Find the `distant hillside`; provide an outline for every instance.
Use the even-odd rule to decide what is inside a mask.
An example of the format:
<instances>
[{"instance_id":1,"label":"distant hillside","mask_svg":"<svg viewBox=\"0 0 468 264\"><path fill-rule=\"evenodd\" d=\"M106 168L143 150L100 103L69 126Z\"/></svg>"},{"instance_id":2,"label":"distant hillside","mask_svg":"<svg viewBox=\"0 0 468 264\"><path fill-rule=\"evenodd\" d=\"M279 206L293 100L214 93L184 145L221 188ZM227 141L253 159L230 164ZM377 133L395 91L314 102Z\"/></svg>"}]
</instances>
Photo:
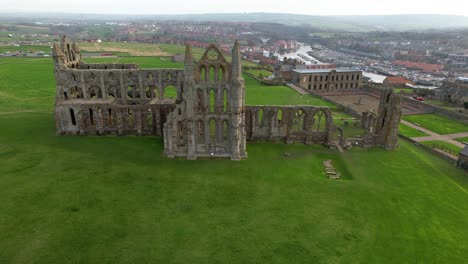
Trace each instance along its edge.
<instances>
[{"instance_id":1,"label":"distant hillside","mask_svg":"<svg viewBox=\"0 0 468 264\"><path fill-rule=\"evenodd\" d=\"M313 28L326 30L353 31L400 31L413 30L436 29L459 28L468 28L468 16L444 15L402 15L346 16L318 16L289 14L269 13L228 13L206 14L174 15L110 15L86 14L36 13L38 14L24 13L0 13L0 19L18 19L22 20L41 19L82 20L97 20L102 21L117 20L121 21L138 20L165 20L210 21L245 22L256 22L279 23L291 26L309 26Z\"/></svg>"}]
</instances>

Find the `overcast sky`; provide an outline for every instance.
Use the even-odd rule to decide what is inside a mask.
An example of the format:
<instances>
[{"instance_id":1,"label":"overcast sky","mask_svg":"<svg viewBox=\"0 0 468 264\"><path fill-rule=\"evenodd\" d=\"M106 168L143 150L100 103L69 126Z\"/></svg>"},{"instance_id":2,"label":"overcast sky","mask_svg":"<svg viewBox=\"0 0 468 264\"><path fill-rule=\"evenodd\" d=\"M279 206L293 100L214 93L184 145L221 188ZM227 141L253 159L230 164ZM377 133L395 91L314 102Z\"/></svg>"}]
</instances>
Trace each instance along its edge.
<instances>
[{"instance_id":1,"label":"overcast sky","mask_svg":"<svg viewBox=\"0 0 468 264\"><path fill-rule=\"evenodd\" d=\"M111 14L185 14L263 12L274 13L288 13L314 15L360 15L383 14L452 14L468 16L468 0L446 0L442 1L428 0L304 0L231 0L227 1L219 0L113 0L0 0L1 12L23 11L28 12L34 11L47 12L61 12Z\"/></svg>"}]
</instances>

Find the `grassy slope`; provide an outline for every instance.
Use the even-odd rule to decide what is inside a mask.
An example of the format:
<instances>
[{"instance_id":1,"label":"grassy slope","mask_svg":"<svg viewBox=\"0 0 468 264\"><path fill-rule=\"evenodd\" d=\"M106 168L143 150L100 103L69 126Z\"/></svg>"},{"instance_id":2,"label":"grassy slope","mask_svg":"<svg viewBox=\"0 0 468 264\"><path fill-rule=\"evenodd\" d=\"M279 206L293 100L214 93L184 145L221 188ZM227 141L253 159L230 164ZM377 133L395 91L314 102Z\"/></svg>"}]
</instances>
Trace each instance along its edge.
<instances>
[{"instance_id":1,"label":"grassy slope","mask_svg":"<svg viewBox=\"0 0 468 264\"><path fill-rule=\"evenodd\" d=\"M466 172L403 141L398 151L354 148L351 152L339 154L319 146L312 146L259 143L248 145L249 158L245 161L209 160L190 161L166 159L162 154L162 139L150 137L55 137L52 114L54 86L50 60L36 59L1 58L0 87L0 184L0 263L24 263L105 262L140 263L144 262L201 263L213 262L234 263L292 263L364 263L429 262L460 263L468 257L468 238L465 229L468 212L467 198L468 180ZM253 104L306 104L315 99L300 96L285 87L263 87L246 78L248 103ZM331 158L345 179L336 181L325 178L321 161ZM41 113L5 113L35 109ZM291 158L283 157L285 152L293 153Z\"/></svg>"},{"instance_id":2,"label":"grassy slope","mask_svg":"<svg viewBox=\"0 0 468 264\"><path fill-rule=\"evenodd\" d=\"M442 134L449 134L463 132L468 132L468 125L466 125L436 114L425 114L423 115L411 115L403 116L402 118L407 121L420 124L423 127L437 133Z\"/></svg>"},{"instance_id":3,"label":"grassy slope","mask_svg":"<svg viewBox=\"0 0 468 264\"><path fill-rule=\"evenodd\" d=\"M318 146L259 143L248 145L249 158L241 163L222 160L201 160L197 161L173 160L162 157L162 139L147 137L58 137L54 135L53 117L49 114L24 113L0 116L4 128L0 132L0 243L0 263L120 262L125 263L161 262L166 263L205 263L212 262L235 263L319 263L392 263L411 262L460 263L468 257L468 239L465 228L468 217L467 192L468 183L463 171L403 141L400 150L394 152L377 149L355 149L349 153L339 154ZM321 161L332 158L344 180L330 180L325 177ZM291 158L284 157L283 152L293 153Z\"/></svg>"}]
</instances>

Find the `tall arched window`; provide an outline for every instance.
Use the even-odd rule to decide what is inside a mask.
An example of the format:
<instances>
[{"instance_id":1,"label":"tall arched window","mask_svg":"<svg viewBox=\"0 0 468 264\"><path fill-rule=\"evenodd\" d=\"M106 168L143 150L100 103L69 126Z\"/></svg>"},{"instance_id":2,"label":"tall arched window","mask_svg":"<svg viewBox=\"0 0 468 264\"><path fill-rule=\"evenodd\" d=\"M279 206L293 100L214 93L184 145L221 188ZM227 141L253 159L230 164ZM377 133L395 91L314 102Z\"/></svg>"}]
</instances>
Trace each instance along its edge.
<instances>
[{"instance_id":1,"label":"tall arched window","mask_svg":"<svg viewBox=\"0 0 468 264\"><path fill-rule=\"evenodd\" d=\"M224 75L225 73L223 68L221 66L218 70L217 80L220 82L225 80Z\"/></svg>"},{"instance_id":2,"label":"tall arched window","mask_svg":"<svg viewBox=\"0 0 468 264\"><path fill-rule=\"evenodd\" d=\"M215 108L216 100L215 91L212 89L210 92L210 112L215 112Z\"/></svg>"},{"instance_id":3,"label":"tall arched window","mask_svg":"<svg viewBox=\"0 0 468 264\"><path fill-rule=\"evenodd\" d=\"M226 120L224 120L223 123L223 136L224 140L227 140L228 138L228 131L229 133L228 129L229 129L228 125L228 121Z\"/></svg>"},{"instance_id":4,"label":"tall arched window","mask_svg":"<svg viewBox=\"0 0 468 264\"><path fill-rule=\"evenodd\" d=\"M264 112L263 108L260 108L259 112L258 110L258 123L259 121L258 125L259 127L263 127L264 125Z\"/></svg>"},{"instance_id":5,"label":"tall arched window","mask_svg":"<svg viewBox=\"0 0 468 264\"><path fill-rule=\"evenodd\" d=\"M214 66L210 66L209 71L209 80L214 81L215 81L216 77L216 74Z\"/></svg>"},{"instance_id":6,"label":"tall arched window","mask_svg":"<svg viewBox=\"0 0 468 264\"><path fill-rule=\"evenodd\" d=\"M226 88L224 91L224 98L223 102L224 112L227 112L228 110L228 92Z\"/></svg>"},{"instance_id":7,"label":"tall arched window","mask_svg":"<svg viewBox=\"0 0 468 264\"><path fill-rule=\"evenodd\" d=\"M282 124L282 118L283 112L281 108L277 111L276 117L277 115L278 125L281 126Z\"/></svg>"},{"instance_id":8,"label":"tall arched window","mask_svg":"<svg viewBox=\"0 0 468 264\"><path fill-rule=\"evenodd\" d=\"M295 115L293 121L293 131L299 132L297 131L302 131L304 130L305 120L305 112L301 109L295 113Z\"/></svg>"},{"instance_id":9,"label":"tall arched window","mask_svg":"<svg viewBox=\"0 0 468 264\"><path fill-rule=\"evenodd\" d=\"M324 112L325 111L318 111L314 116L314 125L313 130L321 132L322 131L326 131L326 116Z\"/></svg>"},{"instance_id":10,"label":"tall arched window","mask_svg":"<svg viewBox=\"0 0 468 264\"><path fill-rule=\"evenodd\" d=\"M213 117L212 120L211 118L209 123L210 133L210 139L213 141L217 140L216 139L216 121Z\"/></svg>"},{"instance_id":11,"label":"tall arched window","mask_svg":"<svg viewBox=\"0 0 468 264\"><path fill-rule=\"evenodd\" d=\"M153 115L151 109L148 109L147 114L147 123L148 127L152 132L153 128Z\"/></svg>"},{"instance_id":12,"label":"tall arched window","mask_svg":"<svg viewBox=\"0 0 468 264\"><path fill-rule=\"evenodd\" d=\"M200 80L202 81L206 81L206 79L207 81L206 70L205 66L202 66L200 70Z\"/></svg>"}]
</instances>

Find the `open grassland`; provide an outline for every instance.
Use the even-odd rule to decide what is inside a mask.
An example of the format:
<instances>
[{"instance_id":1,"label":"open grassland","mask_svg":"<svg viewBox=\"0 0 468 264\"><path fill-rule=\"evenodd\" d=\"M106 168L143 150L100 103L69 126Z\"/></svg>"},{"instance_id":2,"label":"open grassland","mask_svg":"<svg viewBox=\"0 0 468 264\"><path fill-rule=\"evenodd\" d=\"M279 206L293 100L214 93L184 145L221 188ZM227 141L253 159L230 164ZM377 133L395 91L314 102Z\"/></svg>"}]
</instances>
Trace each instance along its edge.
<instances>
[{"instance_id":1,"label":"open grassland","mask_svg":"<svg viewBox=\"0 0 468 264\"><path fill-rule=\"evenodd\" d=\"M423 132L408 126L404 124L400 123L399 126L399 133L407 137L421 137L428 136L427 134Z\"/></svg>"},{"instance_id":2,"label":"open grassland","mask_svg":"<svg viewBox=\"0 0 468 264\"><path fill-rule=\"evenodd\" d=\"M456 140L463 143L464 142L468 142L468 137L464 137L462 138L457 138Z\"/></svg>"},{"instance_id":3,"label":"open grassland","mask_svg":"<svg viewBox=\"0 0 468 264\"><path fill-rule=\"evenodd\" d=\"M268 143L248 143L249 158L240 162L206 159L191 161L164 158L162 138L153 137L84 137L56 136L52 111L55 87L51 59L0 58L0 201L0 263L286 263L414 263L463 263L468 257L468 235L466 229L468 214L468 174L451 164L404 141L397 151L357 148L342 154L320 146L291 145ZM264 86L246 76L247 104L329 104L314 97L301 96L287 87ZM330 181L324 173L323 160L331 159L343 179ZM145 62L155 67L164 63L153 58ZM336 112L336 117L349 118L344 113Z\"/></svg>"},{"instance_id":4,"label":"open grassland","mask_svg":"<svg viewBox=\"0 0 468 264\"><path fill-rule=\"evenodd\" d=\"M113 42L103 42L101 43L79 43L80 48L85 52L93 52L91 53L100 52L117 52L116 56L117 55L122 55L127 54L130 56L170 56L178 54L185 54L186 45L166 44L135 43ZM192 52L195 60L199 60L205 52L205 49L192 47ZM246 66L256 67L257 64L243 60L243 64ZM231 58L230 54L222 54L225 56L226 60L230 62Z\"/></svg>"},{"instance_id":5,"label":"open grassland","mask_svg":"<svg viewBox=\"0 0 468 264\"><path fill-rule=\"evenodd\" d=\"M75 262L146 263L150 262L171 263L311 263L394 263L411 262L415 259L425 263L463 263L468 256L466 225L468 214L467 174L448 163L404 141L398 151L356 148L343 155L318 146L259 143L248 145L249 158L241 162L207 159L192 161L167 159L162 155L163 144L161 138L145 137L55 137L53 117L50 113L21 113L0 116L0 189L0 231L0 263L71 263ZM330 158L344 177L340 180L330 180L325 176L322 162ZM291 157L284 157L285 152L291 153Z\"/></svg>"},{"instance_id":6,"label":"open grassland","mask_svg":"<svg viewBox=\"0 0 468 264\"><path fill-rule=\"evenodd\" d=\"M154 44L146 43L132 43L116 42L112 42L92 43L84 42L79 44L79 46L82 50L87 51L112 52L123 52L128 53L132 56L164 56L170 55L161 50L161 49L158 45Z\"/></svg>"},{"instance_id":7,"label":"open grassland","mask_svg":"<svg viewBox=\"0 0 468 264\"><path fill-rule=\"evenodd\" d=\"M52 51L49 45L21 45L19 46L0 46L0 53L4 53L8 52L15 53L20 51L27 52L31 51L32 52L44 51L45 52L50 55Z\"/></svg>"},{"instance_id":8,"label":"open grassland","mask_svg":"<svg viewBox=\"0 0 468 264\"><path fill-rule=\"evenodd\" d=\"M423 127L439 134L450 134L464 132L468 132L468 125L453 120L440 115L434 114L425 114L421 115L411 115L401 116L405 120L417 124Z\"/></svg>"}]
</instances>

